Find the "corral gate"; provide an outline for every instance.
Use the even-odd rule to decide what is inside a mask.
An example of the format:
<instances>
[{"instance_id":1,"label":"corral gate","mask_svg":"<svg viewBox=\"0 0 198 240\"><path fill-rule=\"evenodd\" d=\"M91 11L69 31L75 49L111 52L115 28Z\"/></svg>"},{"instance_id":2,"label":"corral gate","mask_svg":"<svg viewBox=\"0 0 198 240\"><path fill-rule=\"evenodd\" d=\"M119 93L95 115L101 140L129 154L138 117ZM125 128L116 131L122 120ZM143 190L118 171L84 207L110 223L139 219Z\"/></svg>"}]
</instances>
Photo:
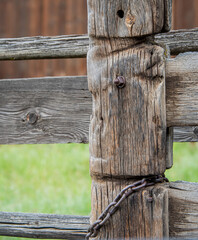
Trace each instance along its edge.
<instances>
[{"instance_id":1,"label":"corral gate","mask_svg":"<svg viewBox=\"0 0 198 240\"><path fill-rule=\"evenodd\" d=\"M90 171L92 178L92 206L91 223L93 223L123 188L146 177L151 179L139 182L141 184L154 178L156 179L172 166L172 148L174 137L174 131L178 133L174 140L192 141L197 134L196 128L198 116L198 90L197 83L198 69L198 33L196 29L188 31L169 31L171 26L171 10L172 2L168 0L151 1L147 0L116 0L112 1L100 0L88 0L88 22L89 36L73 36L39 37L0 40L0 60L86 57L88 51L88 82L89 92L87 86L87 77L66 77L5 80L0 80L0 144L47 143L90 142ZM192 238L198 236L198 185L194 183L180 182L172 183L160 183L153 186L144 188L125 199L111 218L106 222L97 235L97 239L118 239L169 238L173 237ZM89 225L89 217L65 216L60 215L38 214L10 213L0 212L0 235L9 236L37 238L78 239L83 239L87 233ZM94 225L100 228L104 219L102 218ZM93 227L93 236L98 230ZM170 57L179 54L174 58Z\"/></svg>"}]
</instances>

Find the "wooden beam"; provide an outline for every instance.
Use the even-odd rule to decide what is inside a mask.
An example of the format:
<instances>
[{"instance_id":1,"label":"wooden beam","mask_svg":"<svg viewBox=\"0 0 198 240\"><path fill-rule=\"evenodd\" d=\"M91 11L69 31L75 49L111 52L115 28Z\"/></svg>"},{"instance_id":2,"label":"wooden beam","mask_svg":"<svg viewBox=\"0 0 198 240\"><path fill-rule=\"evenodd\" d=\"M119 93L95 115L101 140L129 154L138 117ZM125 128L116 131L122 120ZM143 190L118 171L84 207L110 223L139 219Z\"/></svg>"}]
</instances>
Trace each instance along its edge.
<instances>
[{"instance_id":1,"label":"wooden beam","mask_svg":"<svg viewBox=\"0 0 198 240\"><path fill-rule=\"evenodd\" d=\"M0 60L15 60L36 59L40 59L63 58L77 58L86 57L89 45L89 40L87 35L76 35L72 36L66 36L44 37L40 36L36 37L13 38L11 39L0 39Z\"/></svg>"},{"instance_id":2,"label":"wooden beam","mask_svg":"<svg viewBox=\"0 0 198 240\"><path fill-rule=\"evenodd\" d=\"M191 126L189 127L174 127L173 133L174 138L174 142L198 142L198 126Z\"/></svg>"},{"instance_id":3,"label":"wooden beam","mask_svg":"<svg viewBox=\"0 0 198 240\"><path fill-rule=\"evenodd\" d=\"M66 36L62 35L64 36L46 37L42 36L34 37L0 39L0 60L14 60L37 59L65 58L86 57L89 46L89 39L87 35L78 35ZM175 55L179 53L190 51L198 51L198 27L197 29L172 31L168 33L160 33L148 38L148 41L154 42L156 44L163 45L167 45L170 49L171 54ZM167 21L166 29L170 25Z\"/></svg>"},{"instance_id":4,"label":"wooden beam","mask_svg":"<svg viewBox=\"0 0 198 240\"><path fill-rule=\"evenodd\" d=\"M22 237L29 238L52 239L85 239L86 232L89 226L89 217L83 216L70 216L64 215L44 214L40 214L32 213L34 214L24 213L16 213L0 212L0 235L3 236Z\"/></svg>"},{"instance_id":5,"label":"wooden beam","mask_svg":"<svg viewBox=\"0 0 198 240\"><path fill-rule=\"evenodd\" d=\"M152 1L138 0L116 0L112 1L100 0L88 0L88 29L90 40L90 46L87 58L88 86L93 98L93 109L90 124L90 172L92 179L92 200L91 223L95 223L100 215L126 185L131 184L138 177L161 174L166 171L166 109L165 86L165 64L164 49L158 45L148 43L145 36L161 32L169 21L164 18L168 16L165 7L169 6L165 0ZM153 191L146 190L137 193L124 202L108 223L99 232L95 239L115 239L158 238L162 239L169 236L168 217L168 199L167 190L158 189L154 186ZM106 213L95 227L98 228L106 218ZM149 194L153 195L153 204L149 205L148 200ZM91 234L95 234L94 228ZM109 212L114 211L110 208Z\"/></svg>"},{"instance_id":6,"label":"wooden beam","mask_svg":"<svg viewBox=\"0 0 198 240\"><path fill-rule=\"evenodd\" d=\"M54 78L17 79L1 80L0 83L0 144L49 143L53 143L82 142L87 143L89 134L89 126L92 104L91 95L88 90L87 81L87 77L58 77ZM196 127L198 124L198 105L197 101L198 89L198 53L189 53L187 54L182 54L175 58L167 60L166 69L166 92L167 122L168 126L182 126L185 128L175 128L174 133L174 141L198 141L198 132ZM189 125L193 126L188 128Z\"/></svg>"},{"instance_id":7,"label":"wooden beam","mask_svg":"<svg viewBox=\"0 0 198 240\"><path fill-rule=\"evenodd\" d=\"M29 143L33 144L38 143L70 143L68 142L84 143L88 143L88 136L89 122L91 111L91 96L87 88L87 77L49 77L45 78L0 80L0 143L1 144L20 144Z\"/></svg>"},{"instance_id":8,"label":"wooden beam","mask_svg":"<svg viewBox=\"0 0 198 240\"><path fill-rule=\"evenodd\" d=\"M167 33L162 33L154 35L153 40L155 44L164 45L168 46L172 55L176 55L180 53L192 51L198 51L198 28L194 28L196 29L184 30L179 30L171 31Z\"/></svg>"},{"instance_id":9,"label":"wooden beam","mask_svg":"<svg viewBox=\"0 0 198 240\"><path fill-rule=\"evenodd\" d=\"M198 235L198 183L180 182L172 182L174 183L170 183L170 186L168 191L169 199L169 217L170 235L173 239L177 238L182 239L196 239Z\"/></svg>"},{"instance_id":10,"label":"wooden beam","mask_svg":"<svg viewBox=\"0 0 198 240\"><path fill-rule=\"evenodd\" d=\"M166 63L166 94L167 124L169 126L193 126L198 124L198 104L197 100L198 92L198 53L196 52L192 53L188 53L180 54L175 58L169 59Z\"/></svg>"}]
</instances>

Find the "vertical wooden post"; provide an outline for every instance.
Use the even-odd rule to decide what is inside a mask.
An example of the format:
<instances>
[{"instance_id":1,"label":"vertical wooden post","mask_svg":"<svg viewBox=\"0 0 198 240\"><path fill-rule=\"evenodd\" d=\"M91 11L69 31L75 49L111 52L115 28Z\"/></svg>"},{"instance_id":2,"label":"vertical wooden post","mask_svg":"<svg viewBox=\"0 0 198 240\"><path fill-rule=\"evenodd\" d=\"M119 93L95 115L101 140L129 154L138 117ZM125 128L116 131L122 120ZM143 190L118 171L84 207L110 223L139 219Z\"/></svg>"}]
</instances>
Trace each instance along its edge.
<instances>
[{"instance_id":1,"label":"vertical wooden post","mask_svg":"<svg viewBox=\"0 0 198 240\"><path fill-rule=\"evenodd\" d=\"M157 0L153 1L147 0L114 0L110 1L102 0L88 0L89 35L91 44L88 54L88 83L93 99L93 109L90 126L90 171L92 178L92 212L91 221L94 222L101 213L120 191L124 187L134 182L135 179L150 175L163 174L166 168L166 131L165 80L165 56L163 47L150 44L146 40L146 36L170 29L170 14L167 10L168 0ZM103 239L160 238L168 237L168 208L167 203L168 199L166 190L161 187L157 186L137 193L123 202L118 212L107 222L96 239ZM126 84L124 88L118 88L115 82L125 78Z\"/></svg>"}]
</instances>

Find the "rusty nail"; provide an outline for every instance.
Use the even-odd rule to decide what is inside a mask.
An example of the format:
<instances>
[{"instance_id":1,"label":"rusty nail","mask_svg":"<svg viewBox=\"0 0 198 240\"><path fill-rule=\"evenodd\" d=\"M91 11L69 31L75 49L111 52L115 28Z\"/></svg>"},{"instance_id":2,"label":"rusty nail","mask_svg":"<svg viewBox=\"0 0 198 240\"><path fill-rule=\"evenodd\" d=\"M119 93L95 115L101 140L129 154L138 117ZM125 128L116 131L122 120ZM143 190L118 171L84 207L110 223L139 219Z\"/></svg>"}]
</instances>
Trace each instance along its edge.
<instances>
[{"instance_id":1,"label":"rusty nail","mask_svg":"<svg viewBox=\"0 0 198 240\"><path fill-rule=\"evenodd\" d=\"M125 87L126 83L126 81L124 77L123 76L119 76L114 80L114 84L119 88L121 88Z\"/></svg>"},{"instance_id":2,"label":"rusty nail","mask_svg":"<svg viewBox=\"0 0 198 240\"><path fill-rule=\"evenodd\" d=\"M32 112L31 112L27 114L27 119L28 123L33 124L35 124L36 123L38 119L38 115L36 113Z\"/></svg>"}]
</instances>

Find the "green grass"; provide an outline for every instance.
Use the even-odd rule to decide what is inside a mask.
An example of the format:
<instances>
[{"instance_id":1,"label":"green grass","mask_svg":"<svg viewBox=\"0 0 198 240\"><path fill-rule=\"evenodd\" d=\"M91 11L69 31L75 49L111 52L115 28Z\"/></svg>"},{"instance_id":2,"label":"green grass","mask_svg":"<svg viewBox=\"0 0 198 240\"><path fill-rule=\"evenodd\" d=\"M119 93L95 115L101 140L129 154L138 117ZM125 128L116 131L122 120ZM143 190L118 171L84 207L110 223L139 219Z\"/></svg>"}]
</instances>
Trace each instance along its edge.
<instances>
[{"instance_id":1,"label":"green grass","mask_svg":"<svg viewBox=\"0 0 198 240\"><path fill-rule=\"evenodd\" d=\"M166 175L169 179L171 181L175 181L180 180L192 182L198 182L198 143L176 143L174 144L173 157L174 161L172 162L174 163L172 168L166 171Z\"/></svg>"},{"instance_id":2,"label":"green grass","mask_svg":"<svg viewBox=\"0 0 198 240\"><path fill-rule=\"evenodd\" d=\"M0 211L17 212L26 212L49 213L61 214L88 215L90 212L90 202L91 180L89 174L89 154L88 145L74 144L60 144L56 145L29 145L7 146L0 146ZM174 165L172 169L166 171L166 176L172 181L178 180L193 181L198 181L198 144L186 143L176 143L174 146ZM5 237L0 237L0 240L10 240L15 238Z\"/></svg>"},{"instance_id":3,"label":"green grass","mask_svg":"<svg viewBox=\"0 0 198 240\"><path fill-rule=\"evenodd\" d=\"M72 144L68 145L32 145L10 146L0 146L0 205L2 211L28 212L66 214L75 214L84 215L89 214L90 208L90 198L91 180L89 176L89 156L88 145Z\"/></svg>"}]
</instances>

